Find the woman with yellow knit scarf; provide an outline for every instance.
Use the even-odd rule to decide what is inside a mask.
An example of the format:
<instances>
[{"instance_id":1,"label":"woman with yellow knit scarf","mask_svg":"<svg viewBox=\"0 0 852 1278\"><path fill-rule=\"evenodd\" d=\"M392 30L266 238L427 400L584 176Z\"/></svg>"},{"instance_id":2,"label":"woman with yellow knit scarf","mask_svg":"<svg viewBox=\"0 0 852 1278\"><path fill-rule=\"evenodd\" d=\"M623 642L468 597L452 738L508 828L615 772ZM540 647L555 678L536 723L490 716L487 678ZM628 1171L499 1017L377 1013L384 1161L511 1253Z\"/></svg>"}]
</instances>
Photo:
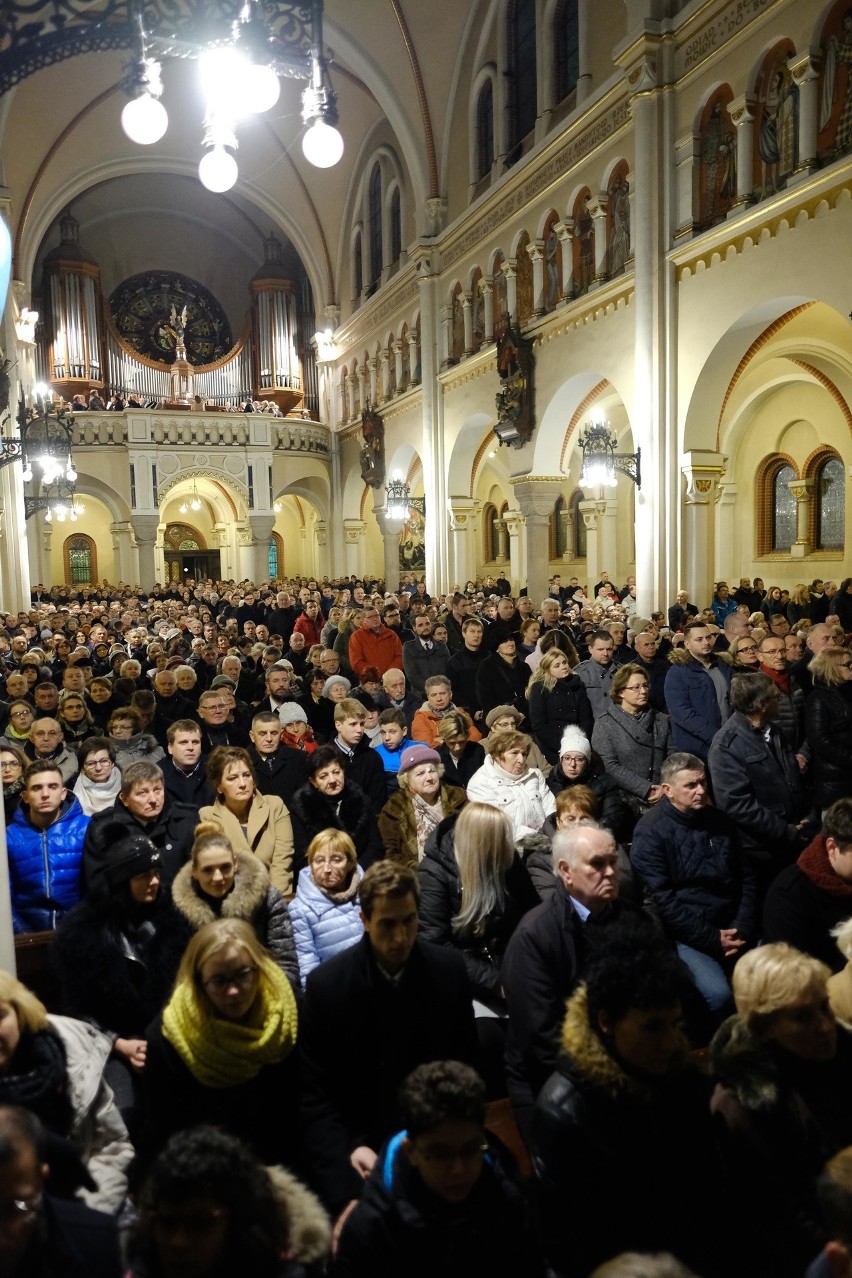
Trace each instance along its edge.
<instances>
[{"instance_id":1,"label":"woman with yellow knit scarf","mask_svg":"<svg viewBox=\"0 0 852 1278\"><path fill-rule=\"evenodd\" d=\"M182 958L173 993L162 1014L149 1026L143 1084L146 1117L145 1163L156 1154L174 1132L201 1123L212 1123L242 1138L263 1162L293 1165L299 1160L293 1118L298 1111L297 1076L294 1051L297 1037L297 1007L290 983L259 942L252 927L243 920L222 917L203 926L191 940Z\"/></svg>"}]
</instances>

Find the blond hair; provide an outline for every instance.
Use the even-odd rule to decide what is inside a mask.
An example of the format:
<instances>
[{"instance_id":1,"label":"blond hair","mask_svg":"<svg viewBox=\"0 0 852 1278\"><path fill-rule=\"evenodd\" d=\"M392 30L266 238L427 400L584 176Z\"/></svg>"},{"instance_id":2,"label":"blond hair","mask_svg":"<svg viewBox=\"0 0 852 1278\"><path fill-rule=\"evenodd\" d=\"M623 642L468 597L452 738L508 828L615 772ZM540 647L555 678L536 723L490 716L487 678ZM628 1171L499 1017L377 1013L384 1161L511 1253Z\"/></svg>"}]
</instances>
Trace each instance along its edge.
<instances>
[{"instance_id":1,"label":"blond hair","mask_svg":"<svg viewBox=\"0 0 852 1278\"><path fill-rule=\"evenodd\" d=\"M333 827L329 827L317 833L311 840L306 851L306 858L308 865L311 865L316 854L320 849L326 847L332 852L341 852L345 854L350 868L354 868L357 861L357 855L354 843L350 836L344 831Z\"/></svg>"},{"instance_id":2,"label":"blond hair","mask_svg":"<svg viewBox=\"0 0 852 1278\"><path fill-rule=\"evenodd\" d=\"M824 995L831 972L827 965L783 942L774 942L747 952L737 963L732 976L732 984L737 1013L757 1033L766 1019L808 995Z\"/></svg>"},{"instance_id":3,"label":"blond hair","mask_svg":"<svg viewBox=\"0 0 852 1278\"><path fill-rule=\"evenodd\" d=\"M35 1033L48 1027L47 1010L36 995L25 986L11 973L0 970L0 1003L6 1003L14 1009L20 1032L25 1033Z\"/></svg>"},{"instance_id":4,"label":"blond hair","mask_svg":"<svg viewBox=\"0 0 852 1278\"><path fill-rule=\"evenodd\" d=\"M199 979L200 972L205 963L231 944L238 946L246 951L251 961L258 969L258 988L270 980L270 973L277 970L272 960L260 942L254 929L249 923L241 919L229 917L215 919L203 925L191 938L182 957L175 982L174 992L184 985L188 988L198 1011L206 1018L213 1019L216 1014L205 993Z\"/></svg>"}]
</instances>

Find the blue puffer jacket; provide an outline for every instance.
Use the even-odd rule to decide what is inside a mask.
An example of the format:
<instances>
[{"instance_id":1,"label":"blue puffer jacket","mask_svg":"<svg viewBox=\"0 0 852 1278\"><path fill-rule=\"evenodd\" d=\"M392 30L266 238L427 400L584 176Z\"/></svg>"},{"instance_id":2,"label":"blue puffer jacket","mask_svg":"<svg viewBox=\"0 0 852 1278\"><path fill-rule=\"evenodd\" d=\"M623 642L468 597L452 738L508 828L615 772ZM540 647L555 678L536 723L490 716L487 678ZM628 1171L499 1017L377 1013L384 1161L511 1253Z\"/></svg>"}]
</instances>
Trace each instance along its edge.
<instances>
[{"instance_id":1,"label":"blue puffer jacket","mask_svg":"<svg viewBox=\"0 0 852 1278\"><path fill-rule=\"evenodd\" d=\"M356 893L346 902L335 904L313 882L310 867L306 866L300 872L296 895L289 905L289 913L296 945L301 980L304 987L308 974L323 962L359 941L364 931ZM356 866L356 883L363 877L363 869Z\"/></svg>"},{"instance_id":2,"label":"blue puffer jacket","mask_svg":"<svg viewBox=\"0 0 852 1278\"><path fill-rule=\"evenodd\" d=\"M7 833L7 840L14 932L20 933L55 929L58 919L79 901L80 869L83 844L90 817L84 813L76 796L69 795L63 802L58 819L44 831L37 830L30 823L23 808L18 807Z\"/></svg>"}]
</instances>

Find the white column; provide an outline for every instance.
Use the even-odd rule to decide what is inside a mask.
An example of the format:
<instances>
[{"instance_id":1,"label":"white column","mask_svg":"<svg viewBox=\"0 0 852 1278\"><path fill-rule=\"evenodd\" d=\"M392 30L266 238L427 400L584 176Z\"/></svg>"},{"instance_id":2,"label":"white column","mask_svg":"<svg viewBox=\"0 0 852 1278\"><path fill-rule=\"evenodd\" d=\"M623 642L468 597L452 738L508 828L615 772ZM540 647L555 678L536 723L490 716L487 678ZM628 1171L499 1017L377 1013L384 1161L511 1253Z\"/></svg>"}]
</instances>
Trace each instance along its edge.
<instances>
[{"instance_id":1,"label":"white column","mask_svg":"<svg viewBox=\"0 0 852 1278\"><path fill-rule=\"evenodd\" d=\"M573 252L574 222L572 218L566 218L565 221L554 223L554 230L560 242L562 250L562 296L565 301L570 300L573 296Z\"/></svg>"},{"instance_id":2,"label":"white column","mask_svg":"<svg viewBox=\"0 0 852 1278\"><path fill-rule=\"evenodd\" d=\"M681 469L686 481L684 532L685 536L686 558L685 576L680 585L688 591L690 600L700 601L701 607L712 598L718 560L714 558L714 508L718 497L721 478L725 472L726 458L719 454L701 450L694 450L684 455Z\"/></svg>"},{"instance_id":3,"label":"white column","mask_svg":"<svg viewBox=\"0 0 852 1278\"><path fill-rule=\"evenodd\" d=\"M691 134L678 141L675 145L674 192L675 200L676 238L692 234L694 222L700 217L699 197L700 185L700 139L695 135ZM631 227L635 223L631 219Z\"/></svg>"},{"instance_id":4,"label":"white column","mask_svg":"<svg viewBox=\"0 0 852 1278\"><path fill-rule=\"evenodd\" d=\"M523 515L526 529L526 568L521 584L526 584L529 596L535 600L541 600L547 593L549 573L549 520L556 502L562 492L563 478L552 476L527 476L510 481L519 507Z\"/></svg>"},{"instance_id":5,"label":"white column","mask_svg":"<svg viewBox=\"0 0 852 1278\"><path fill-rule=\"evenodd\" d=\"M819 73L818 63L814 61L810 53L806 53L791 64L791 70L795 81L799 88L798 163L794 174L796 178L810 174L817 166L818 101Z\"/></svg>"},{"instance_id":6,"label":"white column","mask_svg":"<svg viewBox=\"0 0 852 1278\"><path fill-rule=\"evenodd\" d=\"M132 559L131 536L131 524L127 521L119 521L110 525L110 532L112 537L114 557L114 569L117 580L133 584L133 574L135 570Z\"/></svg>"},{"instance_id":7,"label":"white column","mask_svg":"<svg viewBox=\"0 0 852 1278\"><path fill-rule=\"evenodd\" d=\"M495 518L493 521L493 527L497 535L498 549L494 559L495 564L502 564L506 562L507 556L506 552L508 536L507 527L505 520Z\"/></svg>"},{"instance_id":8,"label":"white column","mask_svg":"<svg viewBox=\"0 0 852 1278\"><path fill-rule=\"evenodd\" d=\"M381 402L386 403L391 397L390 356L390 350L384 349L380 352L381 376L380 382L381 386Z\"/></svg>"},{"instance_id":9,"label":"white column","mask_svg":"<svg viewBox=\"0 0 852 1278\"><path fill-rule=\"evenodd\" d=\"M344 535L345 569L347 575L363 576L366 569L364 558L364 548L365 534L367 525L365 521L346 518L343 522Z\"/></svg>"},{"instance_id":10,"label":"white column","mask_svg":"<svg viewBox=\"0 0 852 1278\"><path fill-rule=\"evenodd\" d=\"M393 343L393 348L395 364L395 382L397 395L403 388L404 371L403 356L403 343L401 339L396 339Z\"/></svg>"},{"instance_id":11,"label":"white column","mask_svg":"<svg viewBox=\"0 0 852 1278\"><path fill-rule=\"evenodd\" d=\"M378 362L375 356L368 361L369 385L369 401L370 405L376 405L378 397L377 393L378 381Z\"/></svg>"},{"instance_id":12,"label":"white column","mask_svg":"<svg viewBox=\"0 0 852 1278\"><path fill-rule=\"evenodd\" d=\"M483 344L494 342L494 296L493 281L491 277L484 277L480 280L479 285L484 301L484 333Z\"/></svg>"},{"instance_id":13,"label":"white column","mask_svg":"<svg viewBox=\"0 0 852 1278\"><path fill-rule=\"evenodd\" d=\"M359 416L366 410L367 404L367 371L365 365L359 365L357 371L358 395L358 402L355 416Z\"/></svg>"},{"instance_id":14,"label":"white column","mask_svg":"<svg viewBox=\"0 0 852 1278\"><path fill-rule=\"evenodd\" d=\"M512 324L517 324L517 279L516 260L510 259L504 263L504 274L507 286L507 308Z\"/></svg>"},{"instance_id":15,"label":"white column","mask_svg":"<svg viewBox=\"0 0 852 1278\"><path fill-rule=\"evenodd\" d=\"M737 191L729 215L736 215L744 205L753 199L753 175L754 121L753 104L743 95L730 103L729 113L736 129L737 161Z\"/></svg>"},{"instance_id":16,"label":"white column","mask_svg":"<svg viewBox=\"0 0 852 1278\"><path fill-rule=\"evenodd\" d=\"M544 240L537 240L527 245L526 251L533 265L533 310L535 315L543 315L545 311Z\"/></svg>"},{"instance_id":17,"label":"white column","mask_svg":"<svg viewBox=\"0 0 852 1278\"><path fill-rule=\"evenodd\" d=\"M329 572L327 545L328 541L328 527L326 521L318 518L314 524L313 563L314 574L319 577Z\"/></svg>"},{"instance_id":18,"label":"white column","mask_svg":"<svg viewBox=\"0 0 852 1278\"><path fill-rule=\"evenodd\" d=\"M791 557L795 559L801 559L810 554L813 548L811 544L811 507L813 499L815 486L815 478L790 481L787 485L796 500L797 530L797 537L791 549Z\"/></svg>"},{"instance_id":19,"label":"white column","mask_svg":"<svg viewBox=\"0 0 852 1278\"><path fill-rule=\"evenodd\" d=\"M714 561L711 582L737 574L732 561L736 558L735 552L738 524L738 486L732 482L720 482L715 532ZM712 593L701 604L709 604L712 597Z\"/></svg>"},{"instance_id":20,"label":"white column","mask_svg":"<svg viewBox=\"0 0 852 1278\"><path fill-rule=\"evenodd\" d=\"M249 513L248 521L252 537L252 551L251 560L252 564L251 579L257 584L268 579L269 573L268 560L270 543L275 523L275 514L265 514Z\"/></svg>"},{"instance_id":21,"label":"white column","mask_svg":"<svg viewBox=\"0 0 852 1278\"><path fill-rule=\"evenodd\" d=\"M514 594L517 594L522 584L522 565L524 557L524 546L523 542L524 526L523 516L520 511L507 510L504 515L504 521L508 536L509 548L510 578Z\"/></svg>"},{"instance_id":22,"label":"white column","mask_svg":"<svg viewBox=\"0 0 852 1278\"><path fill-rule=\"evenodd\" d=\"M578 503L578 509L586 527L586 557L587 591L593 591L595 582L599 579L599 568L602 563L599 555L598 536L599 510L597 500L585 500Z\"/></svg>"},{"instance_id":23,"label":"white column","mask_svg":"<svg viewBox=\"0 0 852 1278\"><path fill-rule=\"evenodd\" d=\"M135 511L130 522L136 542L138 558L138 571L136 579L144 590L150 590L157 580L155 552L156 540L160 521L158 512L145 514Z\"/></svg>"},{"instance_id":24,"label":"white column","mask_svg":"<svg viewBox=\"0 0 852 1278\"><path fill-rule=\"evenodd\" d=\"M623 581L626 574L626 568L618 562L617 516L618 502L616 495L598 500L598 540L601 568L609 572L614 580Z\"/></svg>"},{"instance_id":25,"label":"white column","mask_svg":"<svg viewBox=\"0 0 852 1278\"><path fill-rule=\"evenodd\" d=\"M419 355L420 340L418 332L414 329L408 333L410 380L412 386L421 384L422 378L422 366L419 374L417 371L420 362Z\"/></svg>"},{"instance_id":26,"label":"white column","mask_svg":"<svg viewBox=\"0 0 852 1278\"><path fill-rule=\"evenodd\" d=\"M595 276L594 283L599 284L604 282L608 279L607 260L607 214L609 203L609 197L607 193L601 191L596 198L590 199L587 203L588 210L595 224Z\"/></svg>"},{"instance_id":27,"label":"white column","mask_svg":"<svg viewBox=\"0 0 852 1278\"><path fill-rule=\"evenodd\" d=\"M468 356L474 353L473 321L472 300L472 293L468 291L461 294L461 302L463 310L464 338L464 354Z\"/></svg>"},{"instance_id":28,"label":"white column","mask_svg":"<svg viewBox=\"0 0 852 1278\"><path fill-rule=\"evenodd\" d=\"M452 581L458 583L463 590L466 580L476 577L475 543L476 514L479 506L478 500L465 497L450 497L447 504L450 520L450 560Z\"/></svg>"}]
</instances>

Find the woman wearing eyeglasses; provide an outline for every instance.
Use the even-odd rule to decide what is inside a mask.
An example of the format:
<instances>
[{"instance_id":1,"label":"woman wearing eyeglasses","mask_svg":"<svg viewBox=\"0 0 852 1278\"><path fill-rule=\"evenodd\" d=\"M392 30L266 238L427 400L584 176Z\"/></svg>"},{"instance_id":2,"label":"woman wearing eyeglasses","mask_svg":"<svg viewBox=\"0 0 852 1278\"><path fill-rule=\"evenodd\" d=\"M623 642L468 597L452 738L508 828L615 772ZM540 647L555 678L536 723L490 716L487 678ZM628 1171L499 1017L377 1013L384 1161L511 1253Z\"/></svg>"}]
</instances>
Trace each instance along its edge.
<instances>
[{"instance_id":1,"label":"woman wearing eyeglasses","mask_svg":"<svg viewBox=\"0 0 852 1278\"><path fill-rule=\"evenodd\" d=\"M146 1118L146 1157L157 1153L173 1133L207 1121L244 1139L264 1163L294 1165L296 1124L286 1119L298 1111L297 1077L293 1055L297 1033L297 1004L289 981L259 942L252 926L242 919L220 918L204 925L191 939L181 962L173 992L162 1014L149 1026L143 1084Z\"/></svg>"},{"instance_id":2,"label":"woman wearing eyeglasses","mask_svg":"<svg viewBox=\"0 0 852 1278\"><path fill-rule=\"evenodd\" d=\"M22 748L29 739L29 732L35 716L34 708L29 702L22 699L17 699L10 702L8 707L9 715L3 736L0 740L0 747L9 744L16 745Z\"/></svg>"},{"instance_id":3,"label":"woman wearing eyeglasses","mask_svg":"<svg viewBox=\"0 0 852 1278\"><path fill-rule=\"evenodd\" d=\"M73 789L85 814L90 816L113 806L120 790L121 776L119 768L115 766L116 751L111 741L107 737L93 736L84 741L78 750L80 773Z\"/></svg>"},{"instance_id":4,"label":"woman wearing eyeglasses","mask_svg":"<svg viewBox=\"0 0 852 1278\"><path fill-rule=\"evenodd\" d=\"M852 795L852 651L832 644L814 656L808 668L813 681L813 689L805 703L806 736L810 747L814 805L822 812L838 799Z\"/></svg>"},{"instance_id":5,"label":"woman wearing eyeglasses","mask_svg":"<svg viewBox=\"0 0 852 1278\"><path fill-rule=\"evenodd\" d=\"M9 826L19 805L23 788L23 774L29 762L22 749L14 745L2 745L0 749L0 776L2 780L5 826Z\"/></svg>"}]
</instances>

